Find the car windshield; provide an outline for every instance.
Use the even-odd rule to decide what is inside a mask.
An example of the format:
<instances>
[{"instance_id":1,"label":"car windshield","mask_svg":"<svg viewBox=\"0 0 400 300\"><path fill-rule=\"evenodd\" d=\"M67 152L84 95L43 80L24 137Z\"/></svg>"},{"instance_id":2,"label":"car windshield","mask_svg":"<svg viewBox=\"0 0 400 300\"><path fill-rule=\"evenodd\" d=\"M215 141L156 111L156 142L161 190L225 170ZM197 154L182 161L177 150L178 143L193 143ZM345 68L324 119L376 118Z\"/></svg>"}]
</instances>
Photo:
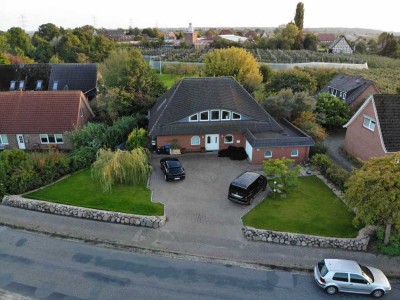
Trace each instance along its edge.
<instances>
[{"instance_id":1,"label":"car windshield","mask_svg":"<svg viewBox=\"0 0 400 300\"><path fill-rule=\"evenodd\" d=\"M171 160L172 161L167 161L167 164L168 168L180 168L181 166L180 162L179 161Z\"/></svg>"},{"instance_id":2,"label":"car windshield","mask_svg":"<svg viewBox=\"0 0 400 300\"><path fill-rule=\"evenodd\" d=\"M372 283L373 281L374 283L374 277L372 273L369 269L368 267L361 265L360 264L361 271L362 269L362 274L368 281Z\"/></svg>"},{"instance_id":3,"label":"car windshield","mask_svg":"<svg viewBox=\"0 0 400 300\"><path fill-rule=\"evenodd\" d=\"M325 264L325 263L324 259L323 261L318 262L318 268L322 277L324 277L328 272L328 270Z\"/></svg>"},{"instance_id":4,"label":"car windshield","mask_svg":"<svg viewBox=\"0 0 400 300\"><path fill-rule=\"evenodd\" d=\"M168 170L170 174L178 174L182 173L182 168L180 167L171 167L173 168L169 168Z\"/></svg>"}]
</instances>

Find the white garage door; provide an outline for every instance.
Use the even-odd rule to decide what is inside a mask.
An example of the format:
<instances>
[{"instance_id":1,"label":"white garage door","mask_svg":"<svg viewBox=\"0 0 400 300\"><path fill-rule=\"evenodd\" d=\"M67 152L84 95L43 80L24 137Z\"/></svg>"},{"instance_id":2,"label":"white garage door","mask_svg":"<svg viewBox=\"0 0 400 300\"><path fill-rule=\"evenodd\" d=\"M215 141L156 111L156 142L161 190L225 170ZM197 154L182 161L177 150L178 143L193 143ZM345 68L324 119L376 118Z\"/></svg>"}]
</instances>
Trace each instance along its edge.
<instances>
[{"instance_id":1,"label":"white garage door","mask_svg":"<svg viewBox=\"0 0 400 300\"><path fill-rule=\"evenodd\" d=\"M248 156L250 162L251 160L252 162L252 157L253 149L249 142L246 139L246 145L245 150Z\"/></svg>"}]
</instances>

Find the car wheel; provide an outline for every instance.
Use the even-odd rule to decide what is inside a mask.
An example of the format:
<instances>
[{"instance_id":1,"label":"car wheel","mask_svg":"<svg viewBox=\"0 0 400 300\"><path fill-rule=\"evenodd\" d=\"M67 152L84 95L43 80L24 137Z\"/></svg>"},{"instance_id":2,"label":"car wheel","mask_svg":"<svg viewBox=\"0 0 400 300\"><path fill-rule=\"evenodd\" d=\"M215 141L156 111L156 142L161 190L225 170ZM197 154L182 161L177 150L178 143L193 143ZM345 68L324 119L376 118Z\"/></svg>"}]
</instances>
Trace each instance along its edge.
<instances>
[{"instance_id":1,"label":"car wheel","mask_svg":"<svg viewBox=\"0 0 400 300\"><path fill-rule=\"evenodd\" d=\"M333 295L337 293L338 291L337 287L333 286L327 286L329 287L325 288L326 293L330 295Z\"/></svg>"},{"instance_id":2,"label":"car wheel","mask_svg":"<svg viewBox=\"0 0 400 300\"><path fill-rule=\"evenodd\" d=\"M167 175L164 175L165 182L166 181L168 181L168 179Z\"/></svg>"},{"instance_id":3,"label":"car wheel","mask_svg":"<svg viewBox=\"0 0 400 300\"><path fill-rule=\"evenodd\" d=\"M375 298L379 298L383 296L384 295L384 291L379 289L380 290L375 290L372 292L372 296Z\"/></svg>"}]
</instances>

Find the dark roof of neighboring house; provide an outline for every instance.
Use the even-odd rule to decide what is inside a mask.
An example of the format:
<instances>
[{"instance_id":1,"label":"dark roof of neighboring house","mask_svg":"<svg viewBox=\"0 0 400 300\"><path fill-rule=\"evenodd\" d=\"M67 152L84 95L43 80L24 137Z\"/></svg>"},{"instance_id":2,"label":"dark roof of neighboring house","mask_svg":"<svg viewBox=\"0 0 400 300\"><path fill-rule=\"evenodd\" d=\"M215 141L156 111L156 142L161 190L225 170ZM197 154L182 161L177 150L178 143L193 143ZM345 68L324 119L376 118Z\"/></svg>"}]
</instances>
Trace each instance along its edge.
<instances>
[{"instance_id":1,"label":"dark roof of neighboring house","mask_svg":"<svg viewBox=\"0 0 400 300\"><path fill-rule=\"evenodd\" d=\"M351 104L355 100L371 85L374 85L378 92L378 88L376 87L374 82L369 80L365 79L361 76L342 74L337 74L323 89L318 92L320 93L329 92L329 89L332 88L342 92L346 93L346 98L345 100L347 104Z\"/></svg>"},{"instance_id":2,"label":"dark roof of neighboring house","mask_svg":"<svg viewBox=\"0 0 400 300\"><path fill-rule=\"evenodd\" d=\"M269 115L233 77L208 77L204 78L185 78L181 80L159 98L153 106L150 112L149 131L149 135L154 136L202 134L221 133L229 133L238 132L245 133L249 131L254 134L269 132L274 133L281 138L281 146L285 146L292 137L286 134L285 129ZM236 112L242 115L242 120L196 122L188 122L186 118L193 114L203 111L213 109L222 109ZM312 139L300 132L296 132L298 137ZM268 139L271 137L265 136L262 140Z\"/></svg>"},{"instance_id":3,"label":"dark roof of neighboring house","mask_svg":"<svg viewBox=\"0 0 400 300\"><path fill-rule=\"evenodd\" d=\"M330 44L328 48L331 49L335 47L337 43L338 44L342 39L344 39L350 48L351 48L349 43L345 37L344 36L340 36Z\"/></svg>"},{"instance_id":4,"label":"dark roof of neighboring house","mask_svg":"<svg viewBox=\"0 0 400 300\"><path fill-rule=\"evenodd\" d=\"M381 131L383 140L387 151L391 152L395 152L400 151L400 117L400 94L395 95L385 94L378 94L373 96L374 101L376 109L378 116L379 124Z\"/></svg>"},{"instance_id":5,"label":"dark roof of neighboring house","mask_svg":"<svg viewBox=\"0 0 400 300\"><path fill-rule=\"evenodd\" d=\"M327 33L319 33L317 37L320 42L332 42L334 41L336 37L335 34Z\"/></svg>"},{"instance_id":6,"label":"dark roof of neighboring house","mask_svg":"<svg viewBox=\"0 0 400 300\"><path fill-rule=\"evenodd\" d=\"M41 90L52 90L54 81L58 81L58 85L57 90L64 90L67 86L69 90L78 90L83 92L90 98L96 97L97 90L97 68L96 64L83 64L68 63L64 64L30 64L8 65L0 65L0 91L6 91L10 90L10 85L11 81L16 81L16 90L18 90L18 85L19 81L24 80L25 84L24 90L36 90L37 81L42 79L42 86Z\"/></svg>"},{"instance_id":7,"label":"dark roof of neighboring house","mask_svg":"<svg viewBox=\"0 0 400 300\"><path fill-rule=\"evenodd\" d=\"M13 92L0 92L0 132L6 134L28 134L51 133L62 133L66 131L74 130L78 120L79 116L80 101L84 101L85 105L89 106L81 91L42 91L38 92L32 91L15 91Z\"/></svg>"},{"instance_id":8,"label":"dark roof of neighboring house","mask_svg":"<svg viewBox=\"0 0 400 300\"><path fill-rule=\"evenodd\" d=\"M51 72L49 82L49 90L53 90L52 89L54 81L58 81L58 86L57 90L79 90L81 91L90 98L96 96L97 78L97 68L96 64L81 64L77 63L75 64L52 64Z\"/></svg>"}]
</instances>

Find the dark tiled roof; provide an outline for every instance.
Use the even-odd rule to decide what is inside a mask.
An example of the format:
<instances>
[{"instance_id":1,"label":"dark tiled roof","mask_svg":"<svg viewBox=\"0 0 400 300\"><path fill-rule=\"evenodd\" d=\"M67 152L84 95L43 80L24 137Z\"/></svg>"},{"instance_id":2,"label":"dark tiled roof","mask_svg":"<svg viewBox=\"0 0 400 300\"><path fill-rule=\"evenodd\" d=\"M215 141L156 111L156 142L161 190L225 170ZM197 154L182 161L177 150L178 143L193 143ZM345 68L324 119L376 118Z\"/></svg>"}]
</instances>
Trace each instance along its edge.
<instances>
[{"instance_id":1,"label":"dark tiled roof","mask_svg":"<svg viewBox=\"0 0 400 300\"><path fill-rule=\"evenodd\" d=\"M375 84L374 82L366 79L360 76L343 74L337 74L323 89L318 92L320 93L329 92L329 88L333 88L339 91L346 93L346 98L345 100L347 104L351 104L355 100L370 86Z\"/></svg>"},{"instance_id":2,"label":"dark tiled roof","mask_svg":"<svg viewBox=\"0 0 400 300\"><path fill-rule=\"evenodd\" d=\"M57 91L51 92L47 91L35 92L23 92L16 91L12 92L0 92L0 133L9 134L27 134L50 133L64 133L62 132L73 130L79 117L79 107L81 99L83 96L80 91Z\"/></svg>"},{"instance_id":3,"label":"dark tiled roof","mask_svg":"<svg viewBox=\"0 0 400 300\"><path fill-rule=\"evenodd\" d=\"M96 64L68 64L31 64L9 65L0 65L0 91L8 91L10 88L10 81L16 81L16 90L18 90L18 82L21 80L25 80L25 86L24 90L31 91L36 89L37 80L42 80L42 90L52 90L54 80L59 82L57 90L64 90L67 86L69 90L76 90L81 91L91 98L96 97L97 77L97 68Z\"/></svg>"},{"instance_id":4,"label":"dark tiled roof","mask_svg":"<svg viewBox=\"0 0 400 300\"><path fill-rule=\"evenodd\" d=\"M153 136L157 136L168 131L168 134L181 134L177 128L201 127L205 128L211 126L216 127L210 133L214 132L218 128L225 128L231 126L244 126L244 120L238 121L223 122L219 121L213 122L201 122L182 124L176 124L182 119L198 112L211 109L224 109L234 111L246 116L248 121L258 122L262 122L265 130L277 131L282 130L278 124L251 96L236 80L231 77L210 77L206 78L184 78L158 99L150 111L149 134ZM222 123L230 123L226 125ZM240 131L244 132L244 129Z\"/></svg>"},{"instance_id":5,"label":"dark tiled roof","mask_svg":"<svg viewBox=\"0 0 400 300\"><path fill-rule=\"evenodd\" d=\"M58 81L58 86L57 90L79 90L81 91L90 98L94 97L96 95L97 77L97 68L96 64L52 64L50 77L49 84L49 90L52 90L53 85L54 81Z\"/></svg>"},{"instance_id":6,"label":"dark tiled roof","mask_svg":"<svg viewBox=\"0 0 400 300\"><path fill-rule=\"evenodd\" d=\"M287 121L277 122L256 102L238 82L231 77L212 77L208 78L184 78L158 99L150 111L149 135L156 136L203 134L221 133L223 134L240 132L244 134L253 147L278 146L310 146L314 144L312 139ZM242 114L242 120L195 122L183 122L182 119L198 112L213 109L226 109Z\"/></svg>"},{"instance_id":7,"label":"dark tiled roof","mask_svg":"<svg viewBox=\"0 0 400 300\"><path fill-rule=\"evenodd\" d=\"M7 91L10 89L10 85L11 81L16 81L16 89L18 89L18 82L24 79L25 83L25 90L35 90L37 81L42 79L43 83L43 89L47 89L49 79L50 75L51 65L49 64L21 64L17 65L0 65L0 91Z\"/></svg>"},{"instance_id":8,"label":"dark tiled roof","mask_svg":"<svg viewBox=\"0 0 400 300\"><path fill-rule=\"evenodd\" d=\"M374 101L378 116L379 123L382 135L383 140L387 151L391 152L395 152L400 151L400 94L395 95L383 94L378 94L373 96Z\"/></svg>"}]
</instances>

